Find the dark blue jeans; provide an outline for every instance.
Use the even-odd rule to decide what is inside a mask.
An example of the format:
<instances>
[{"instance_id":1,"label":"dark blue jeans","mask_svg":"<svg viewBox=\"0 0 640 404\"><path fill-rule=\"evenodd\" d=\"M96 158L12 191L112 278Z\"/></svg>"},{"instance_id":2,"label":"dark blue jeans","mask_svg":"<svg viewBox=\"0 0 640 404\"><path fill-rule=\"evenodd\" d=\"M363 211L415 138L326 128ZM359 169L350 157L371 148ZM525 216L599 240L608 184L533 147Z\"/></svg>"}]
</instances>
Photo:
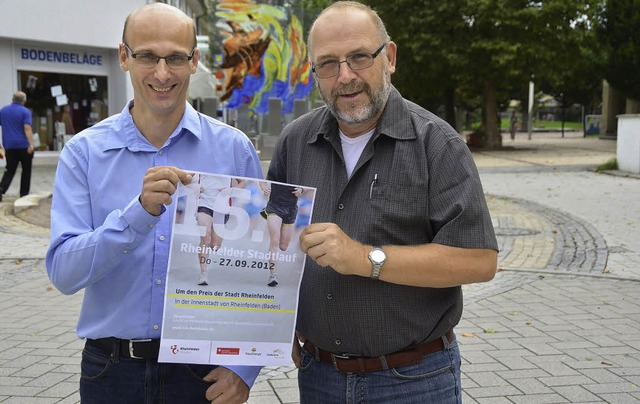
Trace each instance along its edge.
<instances>
[{"instance_id":1,"label":"dark blue jeans","mask_svg":"<svg viewBox=\"0 0 640 404\"><path fill-rule=\"evenodd\" d=\"M0 182L0 192L5 193L9 188L17 169L19 163L22 169L20 188L19 192L21 197L29 194L30 190L31 175L32 167L33 153L28 153L26 148L24 149L9 149L5 150L6 154L6 169L1 181Z\"/></svg>"},{"instance_id":2,"label":"dark blue jeans","mask_svg":"<svg viewBox=\"0 0 640 404\"><path fill-rule=\"evenodd\" d=\"M175 404L210 403L204 395L211 384L202 379L215 367L210 365L195 365L162 363L152 360L143 360L127 358L113 358L102 350L91 346L85 346L82 354L80 388L81 403L90 404L127 404Z\"/></svg>"},{"instance_id":3,"label":"dark blue jeans","mask_svg":"<svg viewBox=\"0 0 640 404\"><path fill-rule=\"evenodd\" d=\"M425 356L421 362L415 365L362 374L338 372L331 364L318 361L302 349L302 365L298 371L300 398L301 404L367 404L374 403L407 404L411 403L420 404L462 404L461 394L460 367L461 362L459 348L455 339L450 343L445 339L445 349L435 353Z\"/></svg>"}]
</instances>

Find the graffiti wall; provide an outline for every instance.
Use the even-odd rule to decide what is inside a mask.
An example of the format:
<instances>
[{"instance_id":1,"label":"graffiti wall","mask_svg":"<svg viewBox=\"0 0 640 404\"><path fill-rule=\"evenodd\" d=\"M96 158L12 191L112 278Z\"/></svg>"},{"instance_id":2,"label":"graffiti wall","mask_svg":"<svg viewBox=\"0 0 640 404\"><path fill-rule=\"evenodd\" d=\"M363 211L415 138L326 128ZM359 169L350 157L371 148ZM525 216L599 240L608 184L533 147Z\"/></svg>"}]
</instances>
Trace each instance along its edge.
<instances>
[{"instance_id":1,"label":"graffiti wall","mask_svg":"<svg viewBox=\"0 0 640 404\"><path fill-rule=\"evenodd\" d=\"M259 4L254 1L215 1L211 0L206 3L214 26L210 33L213 57L212 65L215 74L222 84L222 92L221 101L225 103L226 108L234 109L245 103L256 113L268 113L268 98L280 98L283 103L283 113L292 112L294 99L304 98L312 89L311 66L307 57L303 28L298 18L283 7Z\"/></svg>"}]
</instances>

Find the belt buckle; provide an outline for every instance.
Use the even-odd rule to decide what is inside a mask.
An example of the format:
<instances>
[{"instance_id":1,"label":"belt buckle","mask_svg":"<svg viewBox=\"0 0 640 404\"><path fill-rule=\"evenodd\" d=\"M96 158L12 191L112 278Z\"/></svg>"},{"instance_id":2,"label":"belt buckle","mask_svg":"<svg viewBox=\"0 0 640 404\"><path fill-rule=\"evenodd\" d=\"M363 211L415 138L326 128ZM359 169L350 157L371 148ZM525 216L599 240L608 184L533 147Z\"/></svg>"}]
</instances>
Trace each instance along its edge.
<instances>
[{"instance_id":1,"label":"belt buckle","mask_svg":"<svg viewBox=\"0 0 640 404\"><path fill-rule=\"evenodd\" d=\"M342 355L331 353L332 364L336 370L340 371L337 364L336 359L346 360L350 359L350 356L348 355Z\"/></svg>"},{"instance_id":2,"label":"belt buckle","mask_svg":"<svg viewBox=\"0 0 640 404\"><path fill-rule=\"evenodd\" d=\"M144 359L146 358L140 357L138 357L134 355L134 343L143 342L149 342L153 340L151 339L140 339L136 340L129 340L129 345L128 343L129 350L129 354L131 358L136 359Z\"/></svg>"}]
</instances>

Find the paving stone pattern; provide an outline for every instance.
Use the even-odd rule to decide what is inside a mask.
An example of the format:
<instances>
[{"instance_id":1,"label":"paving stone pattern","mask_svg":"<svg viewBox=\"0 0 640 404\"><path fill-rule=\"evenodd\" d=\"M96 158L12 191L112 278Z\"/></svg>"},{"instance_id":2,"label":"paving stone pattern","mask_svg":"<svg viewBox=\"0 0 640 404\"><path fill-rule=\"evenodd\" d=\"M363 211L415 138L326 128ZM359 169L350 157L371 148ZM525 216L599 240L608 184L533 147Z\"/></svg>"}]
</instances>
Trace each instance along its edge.
<instances>
[{"instance_id":1,"label":"paving stone pattern","mask_svg":"<svg viewBox=\"0 0 640 404\"><path fill-rule=\"evenodd\" d=\"M592 225L567 213L561 212L530 201L514 198L498 198L488 195L488 203L491 210L496 213L498 221L495 227L501 250L500 255L502 266L512 268L541 269L570 272L601 273L605 270L608 253L605 240ZM506 208L505 204L511 205L511 209Z\"/></svg>"},{"instance_id":2,"label":"paving stone pattern","mask_svg":"<svg viewBox=\"0 0 640 404\"><path fill-rule=\"evenodd\" d=\"M499 271L492 282L464 286L465 312L455 331L462 351L463 403L640 403L640 232L637 222L640 212L640 178L621 173L595 174L595 167L615 155L615 142L567 134L563 139L557 134L537 135L530 141L519 138L504 143L512 150L475 153L499 242ZM47 278L43 262L49 235L47 194L52 190L55 157L36 161L32 191L42 193L41 205L15 216L12 207L17 195L16 180L0 205L0 351L0 403L77 403L81 342L74 333L83 292L67 297L53 288ZM297 370L292 366L264 368L251 392L249 404L298 403ZM597 195L589 189L599 188Z\"/></svg>"}]
</instances>

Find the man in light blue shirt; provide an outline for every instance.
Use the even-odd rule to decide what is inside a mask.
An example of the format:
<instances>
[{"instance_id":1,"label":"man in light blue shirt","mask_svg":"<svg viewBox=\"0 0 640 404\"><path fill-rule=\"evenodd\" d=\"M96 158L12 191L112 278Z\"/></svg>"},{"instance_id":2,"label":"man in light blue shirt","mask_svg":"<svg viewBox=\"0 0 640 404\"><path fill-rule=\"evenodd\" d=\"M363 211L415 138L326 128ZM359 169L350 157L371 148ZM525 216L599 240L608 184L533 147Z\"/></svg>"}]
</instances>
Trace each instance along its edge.
<instances>
[{"instance_id":1,"label":"man in light blue shirt","mask_svg":"<svg viewBox=\"0 0 640 404\"><path fill-rule=\"evenodd\" d=\"M249 139L240 131L195 111L186 101L190 75L195 73L199 57L193 20L174 7L154 2L135 11L126 20L119 55L122 71L129 71L135 97L121 112L74 136L61 151L55 181L51 217L51 242L46 259L47 270L52 283L66 295L84 289L84 298L77 330L79 337L87 339L82 359L81 398L83 402L98 403L135 402L243 403L261 367L235 366L223 367L158 363L157 359L161 330L173 210L169 206L179 181L188 184L191 180L191 170L245 177L263 178L259 159Z\"/></svg>"}]
</instances>

